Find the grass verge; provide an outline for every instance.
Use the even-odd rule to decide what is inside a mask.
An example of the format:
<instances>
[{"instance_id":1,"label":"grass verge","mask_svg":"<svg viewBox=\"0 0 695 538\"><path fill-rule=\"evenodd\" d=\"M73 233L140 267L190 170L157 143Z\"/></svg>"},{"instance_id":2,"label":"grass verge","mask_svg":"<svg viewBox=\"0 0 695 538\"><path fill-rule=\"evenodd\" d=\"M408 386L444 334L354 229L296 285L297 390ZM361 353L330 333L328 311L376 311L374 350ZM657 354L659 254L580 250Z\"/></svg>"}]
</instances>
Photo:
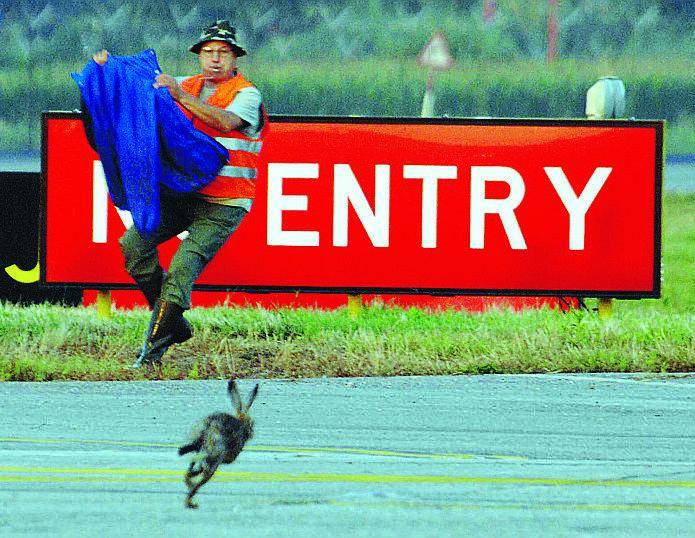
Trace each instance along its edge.
<instances>
[{"instance_id":1,"label":"grass verge","mask_svg":"<svg viewBox=\"0 0 695 538\"><path fill-rule=\"evenodd\" d=\"M420 310L372 306L363 310L359 320L352 319L344 308L332 311L282 309L277 311L249 308L194 309L189 315L196 333L194 340L171 349L161 366L133 372L128 367L136 355L148 314L145 310L121 311L111 320L98 319L93 308L75 308L41 305L22 308L0 306L0 319L3 329L0 341L0 379L7 381L176 379L195 379L233 376L279 378L504 373L587 372L681 372L695 369L694 315L686 313L645 312L640 314L619 313L609 320L601 320L593 312L577 311L565 314L547 309L521 312L490 311L480 314L452 311L428 313Z\"/></svg>"},{"instance_id":2,"label":"grass verge","mask_svg":"<svg viewBox=\"0 0 695 538\"><path fill-rule=\"evenodd\" d=\"M170 350L161 366L140 371L128 369L138 351L150 313L144 309L118 310L111 320L98 319L95 308L72 308L45 304L26 307L0 303L0 381L195 379L235 376L273 378L510 373L579 372L682 372L695 370L695 227L691 224L695 208L695 195L667 195L664 200L663 260L664 264L663 298L658 300L616 301L614 316L602 320L592 311L579 310L566 313L546 309L517 312L494 310L479 314L451 310L434 312L379 306L365 308L358 319L352 319L346 309L325 311L307 309L199 308L187 313L196 333L191 340Z\"/></svg>"}]
</instances>

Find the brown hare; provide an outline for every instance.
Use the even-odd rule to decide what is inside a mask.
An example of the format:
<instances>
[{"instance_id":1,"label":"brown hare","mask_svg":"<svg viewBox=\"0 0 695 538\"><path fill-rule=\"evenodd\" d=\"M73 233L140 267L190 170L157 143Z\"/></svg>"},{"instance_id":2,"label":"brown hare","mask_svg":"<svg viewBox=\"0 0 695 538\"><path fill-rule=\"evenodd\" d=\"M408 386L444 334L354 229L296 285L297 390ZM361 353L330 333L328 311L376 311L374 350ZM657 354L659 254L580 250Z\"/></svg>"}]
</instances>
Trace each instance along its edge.
<instances>
[{"instance_id":1,"label":"brown hare","mask_svg":"<svg viewBox=\"0 0 695 538\"><path fill-rule=\"evenodd\" d=\"M253 388L245 405L241 399L235 380L229 380L228 385L228 393L236 410L236 416L222 412L211 414L198 424L193 432L192 441L178 449L179 455L196 452L189 466L185 476L185 481L188 491L186 506L190 508L197 508L198 504L193 501L193 497L202 486L209 481L216 471L219 465L232 463L237 457L248 440L252 438L254 423L249 414L249 410L258 392L258 384Z\"/></svg>"}]
</instances>

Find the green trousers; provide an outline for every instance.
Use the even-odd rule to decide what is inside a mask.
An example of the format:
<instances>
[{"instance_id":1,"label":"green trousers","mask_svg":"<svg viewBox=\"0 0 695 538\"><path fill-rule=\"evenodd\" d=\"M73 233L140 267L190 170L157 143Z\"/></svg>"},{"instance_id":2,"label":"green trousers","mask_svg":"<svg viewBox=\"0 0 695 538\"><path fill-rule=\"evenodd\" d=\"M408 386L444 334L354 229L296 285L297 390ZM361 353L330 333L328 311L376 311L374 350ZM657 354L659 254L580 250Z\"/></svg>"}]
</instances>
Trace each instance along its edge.
<instances>
[{"instance_id":1,"label":"green trousers","mask_svg":"<svg viewBox=\"0 0 695 538\"><path fill-rule=\"evenodd\" d=\"M244 208L211 203L193 195L173 196L163 193L161 197L161 223L152 237L141 236L134 227L129 228L119 240L125 259L126 270L137 283L150 281L162 272L157 246L185 230L189 231L188 235L181 243L171 261L162 285L160 298L177 304L185 309L189 309L191 293L195 282L205 267L236 229L247 212Z\"/></svg>"}]
</instances>

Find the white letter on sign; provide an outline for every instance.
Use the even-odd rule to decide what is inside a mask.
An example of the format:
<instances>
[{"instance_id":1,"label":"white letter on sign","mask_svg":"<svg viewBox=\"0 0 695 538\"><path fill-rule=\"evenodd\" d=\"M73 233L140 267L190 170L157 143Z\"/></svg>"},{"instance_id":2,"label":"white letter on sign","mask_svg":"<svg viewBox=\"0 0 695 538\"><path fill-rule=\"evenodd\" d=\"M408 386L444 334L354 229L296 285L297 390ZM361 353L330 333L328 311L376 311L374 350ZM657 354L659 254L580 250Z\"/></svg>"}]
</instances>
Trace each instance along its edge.
<instances>
[{"instance_id":1,"label":"white letter on sign","mask_svg":"<svg viewBox=\"0 0 695 538\"><path fill-rule=\"evenodd\" d=\"M404 165L403 170L403 177L407 179L423 179L422 202L422 248L435 248L437 243L437 207L438 197L437 195L439 179L457 179L457 166L413 165Z\"/></svg>"},{"instance_id":2,"label":"white letter on sign","mask_svg":"<svg viewBox=\"0 0 695 538\"><path fill-rule=\"evenodd\" d=\"M107 203L108 193L103 166L101 161L93 161L93 190L92 241L95 243L106 243L107 239Z\"/></svg>"},{"instance_id":3,"label":"white letter on sign","mask_svg":"<svg viewBox=\"0 0 695 538\"><path fill-rule=\"evenodd\" d=\"M546 173L570 215L569 234L569 250L583 250L585 237L585 215L591 205L613 169L608 167L600 167L595 170L579 197L577 197L561 167L544 167Z\"/></svg>"},{"instance_id":4,"label":"white letter on sign","mask_svg":"<svg viewBox=\"0 0 695 538\"><path fill-rule=\"evenodd\" d=\"M287 231L282 229L282 211L306 211L308 207L308 197L304 195L283 195L282 190L282 183L285 178L317 179L319 174L319 167L317 163L268 163L267 241L267 245L288 246L319 246L319 231Z\"/></svg>"},{"instance_id":5,"label":"white letter on sign","mask_svg":"<svg viewBox=\"0 0 695 538\"><path fill-rule=\"evenodd\" d=\"M93 163L93 190L92 241L95 243L106 243L108 232L107 224L108 218L108 190L102 163L102 162L96 159ZM130 212L116 208L118 214L122 222L126 228L130 228L133 224L133 220Z\"/></svg>"},{"instance_id":6,"label":"white letter on sign","mask_svg":"<svg viewBox=\"0 0 695 538\"><path fill-rule=\"evenodd\" d=\"M525 193L525 185L521 176L515 169L509 167L495 166L471 166L471 202L470 225L470 248L477 249L484 249L485 225L485 215L489 213L495 213L499 215L510 242L512 249L527 249L526 244L513 210L521 203ZM486 181L504 181L510 185L510 196L505 199L485 199L485 185Z\"/></svg>"},{"instance_id":7,"label":"white letter on sign","mask_svg":"<svg viewBox=\"0 0 695 538\"><path fill-rule=\"evenodd\" d=\"M334 164L334 203L333 226L333 246L348 246L348 201L351 203L364 227L373 245L379 247L388 247L389 241L390 165L375 165L375 209L372 211L361 188L348 164Z\"/></svg>"}]
</instances>

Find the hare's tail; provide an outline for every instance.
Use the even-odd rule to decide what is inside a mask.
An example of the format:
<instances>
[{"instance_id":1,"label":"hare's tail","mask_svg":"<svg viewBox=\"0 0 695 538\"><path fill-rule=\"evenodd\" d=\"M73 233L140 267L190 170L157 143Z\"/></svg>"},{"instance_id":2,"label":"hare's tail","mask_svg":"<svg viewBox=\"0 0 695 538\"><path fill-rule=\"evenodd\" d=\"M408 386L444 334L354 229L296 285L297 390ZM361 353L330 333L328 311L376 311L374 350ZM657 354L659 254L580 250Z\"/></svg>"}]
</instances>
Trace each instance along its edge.
<instances>
[{"instance_id":1,"label":"hare's tail","mask_svg":"<svg viewBox=\"0 0 695 538\"><path fill-rule=\"evenodd\" d=\"M191 452L197 452L201 450L202 444L201 440L196 440L195 442L179 447L178 452L179 455L184 455Z\"/></svg>"}]
</instances>

